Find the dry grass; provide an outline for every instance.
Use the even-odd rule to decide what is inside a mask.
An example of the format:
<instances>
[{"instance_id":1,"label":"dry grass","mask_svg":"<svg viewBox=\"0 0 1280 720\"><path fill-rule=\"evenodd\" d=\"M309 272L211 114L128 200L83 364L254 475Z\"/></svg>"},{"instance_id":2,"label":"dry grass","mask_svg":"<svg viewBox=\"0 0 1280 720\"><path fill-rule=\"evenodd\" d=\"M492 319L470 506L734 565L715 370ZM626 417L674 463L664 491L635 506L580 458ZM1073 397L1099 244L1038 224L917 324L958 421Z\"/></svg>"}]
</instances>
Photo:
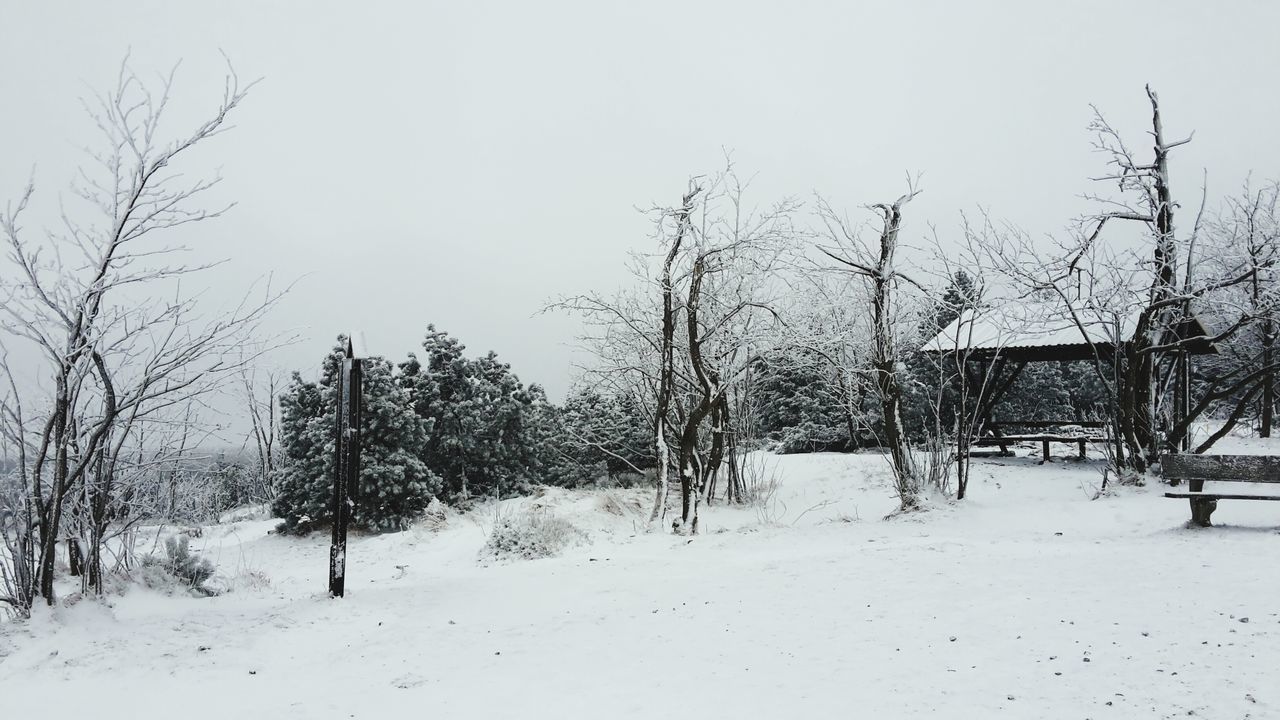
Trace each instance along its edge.
<instances>
[{"instance_id":1,"label":"dry grass","mask_svg":"<svg viewBox=\"0 0 1280 720\"><path fill-rule=\"evenodd\" d=\"M495 512L494 523L479 554L482 561L495 561L544 558L556 556L565 549L586 540L586 534L571 523L555 514L550 509L534 507L510 511L499 509Z\"/></svg>"}]
</instances>

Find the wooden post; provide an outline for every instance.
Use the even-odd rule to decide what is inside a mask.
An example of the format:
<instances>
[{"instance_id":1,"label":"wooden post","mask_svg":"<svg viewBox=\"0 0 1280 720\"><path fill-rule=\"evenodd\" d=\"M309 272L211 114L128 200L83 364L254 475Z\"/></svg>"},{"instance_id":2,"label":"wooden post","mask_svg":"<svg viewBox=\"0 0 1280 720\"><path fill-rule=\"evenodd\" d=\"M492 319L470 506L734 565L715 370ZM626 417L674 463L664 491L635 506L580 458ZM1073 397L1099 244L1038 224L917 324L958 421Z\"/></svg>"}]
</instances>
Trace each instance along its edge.
<instances>
[{"instance_id":1,"label":"wooden post","mask_svg":"<svg viewBox=\"0 0 1280 720\"><path fill-rule=\"evenodd\" d=\"M1202 527L1210 527L1212 514L1216 508L1217 503L1216 499L1190 498L1190 505L1193 524ZM1189 491L1194 492L1203 492L1204 479L1198 478L1189 480Z\"/></svg>"},{"instance_id":2,"label":"wooden post","mask_svg":"<svg viewBox=\"0 0 1280 720\"><path fill-rule=\"evenodd\" d=\"M362 378L361 359L355 356L349 339L339 375L337 390L338 395L335 422L335 442L334 490L332 507L332 526L329 573L329 590L332 597L343 597L345 591L346 547L348 527L355 510L355 500L358 494L361 414Z\"/></svg>"},{"instance_id":3,"label":"wooden post","mask_svg":"<svg viewBox=\"0 0 1280 720\"><path fill-rule=\"evenodd\" d=\"M1113 429L1115 449L1114 460L1117 471L1129 466L1126 460L1124 434L1125 422L1121 415L1122 372L1121 367L1123 342L1120 333L1119 313L1113 313L1112 324L1111 356L1112 364L1112 395L1111 400Z\"/></svg>"},{"instance_id":4,"label":"wooden post","mask_svg":"<svg viewBox=\"0 0 1280 720\"><path fill-rule=\"evenodd\" d=\"M1177 395L1175 424L1184 420L1190 411L1190 391L1191 357L1189 351L1185 349L1180 354L1178 361ZM1187 428L1183 433L1180 442L1180 448L1182 452L1187 453L1191 451L1191 428Z\"/></svg>"}]
</instances>

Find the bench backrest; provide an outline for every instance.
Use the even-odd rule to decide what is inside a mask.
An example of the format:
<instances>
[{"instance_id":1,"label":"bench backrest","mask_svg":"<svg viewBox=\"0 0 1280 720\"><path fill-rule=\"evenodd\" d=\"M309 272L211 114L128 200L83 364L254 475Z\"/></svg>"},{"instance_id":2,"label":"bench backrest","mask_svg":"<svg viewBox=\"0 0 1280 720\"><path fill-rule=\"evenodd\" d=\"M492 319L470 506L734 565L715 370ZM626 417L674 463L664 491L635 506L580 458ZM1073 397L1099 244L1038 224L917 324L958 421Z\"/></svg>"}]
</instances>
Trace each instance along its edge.
<instances>
[{"instance_id":1,"label":"bench backrest","mask_svg":"<svg viewBox=\"0 0 1280 720\"><path fill-rule=\"evenodd\" d=\"M1280 483L1280 456L1252 455L1222 455L1166 454L1160 457L1161 472L1166 479L1228 481L1262 483Z\"/></svg>"}]
</instances>

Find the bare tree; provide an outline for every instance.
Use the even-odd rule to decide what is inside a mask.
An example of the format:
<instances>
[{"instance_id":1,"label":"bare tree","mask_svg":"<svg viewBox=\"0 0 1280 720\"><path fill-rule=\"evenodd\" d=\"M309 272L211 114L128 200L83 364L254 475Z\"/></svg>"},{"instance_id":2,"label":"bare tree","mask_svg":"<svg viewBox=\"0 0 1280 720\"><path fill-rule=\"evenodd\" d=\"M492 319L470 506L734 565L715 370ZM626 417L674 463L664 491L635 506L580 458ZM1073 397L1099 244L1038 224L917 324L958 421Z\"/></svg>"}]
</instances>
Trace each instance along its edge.
<instances>
[{"instance_id":1,"label":"bare tree","mask_svg":"<svg viewBox=\"0 0 1280 720\"><path fill-rule=\"evenodd\" d=\"M692 179L679 207L660 213L659 225L669 218L674 223L674 229L661 270L660 288L662 301L661 330L659 345L660 364L657 381L657 389L654 407L654 433L657 486L654 506L650 514L650 524L657 523L665 509L668 493L671 456L668 440L670 406L676 383L675 352L678 309L676 295L675 267L686 240L693 230L692 217L696 201L703 189Z\"/></svg>"},{"instance_id":2,"label":"bare tree","mask_svg":"<svg viewBox=\"0 0 1280 720\"><path fill-rule=\"evenodd\" d=\"M256 494L270 503L274 497L272 477L277 465L277 400L284 382L284 374L272 369L262 370L246 364L239 373L241 397L251 425L249 435L253 442L257 457Z\"/></svg>"},{"instance_id":3,"label":"bare tree","mask_svg":"<svg viewBox=\"0 0 1280 720\"><path fill-rule=\"evenodd\" d=\"M9 380L9 391L0 401L4 436L19 449L20 504L14 508L15 565L30 565L9 574L33 585L9 601L20 606L37 596L54 603L54 566L68 498L90 478L110 474L110 459L118 456L140 422L216 389L224 377L257 357L240 351L278 295L266 290L209 319L200 312L196 297L183 296L180 280L203 268L168 262L182 248L156 245L151 239L181 226L217 217L231 206L207 210L198 203L219 178L188 180L173 168L194 147L226 130L228 116L241 104L253 83L242 85L233 70L227 74L222 100L210 117L178 140L164 142L159 129L175 79L172 72L154 88L141 81L125 59L114 87L87 107L102 136L102 150L89 153L93 166L81 172L71 189L100 220L84 223L64 208L59 229L40 236L28 232L21 223L35 190L33 182L0 218L9 267L0 278L0 332L39 351L51 397L44 401L26 400L7 358L0 369Z\"/></svg>"},{"instance_id":4,"label":"bare tree","mask_svg":"<svg viewBox=\"0 0 1280 720\"><path fill-rule=\"evenodd\" d=\"M1277 206L1280 201L1280 184L1270 182L1255 190L1247 181L1239 194L1226 199L1224 207L1206 226L1206 237L1213 241L1214 252L1202 260L1201 265L1219 273L1230 270L1227 266L1244 258L1246 266L1256 268L1247 284L1224 289L1211 310L1227 319L1233 314L1244 312L1253 318L1251 326L1220 346L1224 362L1217 363L1210 369L1221 374L1243 367L1262 374L1256 386L1248 389L1230 403L1226 421L1216 434L1221 437L1231 430L1237 422L1253 409L1261 437L1271 437L1276 400L1276 297L1280 290L1277 284L1274 262L1280 239L1280 218L1277 214Z\"/></svg>"},{"instance_id":5,"label":"bare tree","mask_svg":"<svg viewBox=\"0 0 1280 720\"><path fill-rule=\"evenodd\" d=\"M678 207L653 209L657 238L664 251L652 271L646 257L634 258L633 268L642 288L608 297L592 294L568 298L553 306L582 314L589 324L584 343L597 362L588 370L597 382L636 396L652 418L656 493L649 521L656 526L666 511L672 469L680 475L681 517L672 524L678 532L697 532L698 505L707 495L728 455L737 449L730 396L762 348L761 339L776 317L769 306L771 285L768 279L780 255L779 247L790 239L790 216L796 205L786 200L758 212L743 206L744 187L730 169L720 174L692 179ZM730 457L731 489L737 460Z\"/></svg>"},{"instance_id":6,"label":"bare tree","mask_svg":"<svg viewBox=\"0 0 1280 720\"><path fill-rule=\"evenodd\" d=\"M728 393L745 377L753 363L777 335L768 331L778 320L771 282L783 251L794 238L791 217L798 205L787 199L759 211L747 209L743 204L745 187L731 167L714 179L700 209L700 219L688 254L689 280L684 301L687 361L694 381L680 438L679 464L682 496L682 515L675 527L679 532L697 533L699 504L708 486L713 484L724 460L726 439L732 435ZM710 435L703 450L703 433Z\"/></svg>"},{"instance_id":7,"label":"bare tree","mask_svg":"<svg viewBox=\"0 0 1280 720\"><path fill-rule=\"evenodd\" d=\"M971 451L977 440L987 428L995 403L1021 371L1022 363L1006 369L1007 359L1003 354L1009 333L1000 334L993 338L974 336L980 319L989 320L989 315L982 310L992 298L982 263L983 248L987 245L988 226L975 226L964 216L963 242L946 249L934 237L934 262L954 292L954 298L944 294L936 300L934 314L946 316L935 323L940 326L936 347L928 347L925 356L934 362L937 382L931 409L934 416L933 440L948 437L954 442L946 447L954 449L954 466L956 474L956 500L962 500L967 496L970 476ZM951 401L953 416L950 421L942 415L947 398ZM953 318L951 322L945 322L945 317ZM945 397L949 390L953 397Z\"/></svg>"},{"instance_id":8,"label":"bare tree","mask_svg":"<svg viewBox=\"0 0 1280 720\"><path fill-rule=\"evenodd\" d=\"M770 367L776 371L818 374L839 400L848 450L858 447L871 430L864 404L875 394L874 372L871 367L872 325L871 303L864 280L857 274L824 272L825 266L814 267L812 258L802 257L797 260L787 306L780 311L787 317L786 336L778 345L778 351L768 358Z\"/></svg>"}]
</instances>

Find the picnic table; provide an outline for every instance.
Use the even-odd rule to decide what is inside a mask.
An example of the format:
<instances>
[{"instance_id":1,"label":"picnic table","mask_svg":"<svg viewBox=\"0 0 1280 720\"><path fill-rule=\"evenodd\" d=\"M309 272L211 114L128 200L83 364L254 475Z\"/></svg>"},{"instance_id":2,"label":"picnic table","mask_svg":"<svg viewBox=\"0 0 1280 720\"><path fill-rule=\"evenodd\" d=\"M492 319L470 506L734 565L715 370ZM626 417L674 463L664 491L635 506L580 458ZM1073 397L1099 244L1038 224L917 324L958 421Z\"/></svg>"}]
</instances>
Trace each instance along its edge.
<instances>
[{"instance_id":1,"label":"picnic table","mask_svg":"<svg viewBox=\"0 0 1280 720\"><path fill-rule=\"evenodd\" d=\"M1085 459L1088 444L1109 443L1114 440L1101 430L1105 424L1097 421L1007 421L986 423L992 429L993 434L976 438L972 444L976 446L999 446L1002 453L1009 454L1008 446L1017 443L1040 443L1042 450L1041 464L1050 461L1050 443L1077 444L1079 459ZM1031 433L1001 434L1000 428L1010 426L1030 428L1046 427L1044 432Z\"/></svg>"}]
</instances>

